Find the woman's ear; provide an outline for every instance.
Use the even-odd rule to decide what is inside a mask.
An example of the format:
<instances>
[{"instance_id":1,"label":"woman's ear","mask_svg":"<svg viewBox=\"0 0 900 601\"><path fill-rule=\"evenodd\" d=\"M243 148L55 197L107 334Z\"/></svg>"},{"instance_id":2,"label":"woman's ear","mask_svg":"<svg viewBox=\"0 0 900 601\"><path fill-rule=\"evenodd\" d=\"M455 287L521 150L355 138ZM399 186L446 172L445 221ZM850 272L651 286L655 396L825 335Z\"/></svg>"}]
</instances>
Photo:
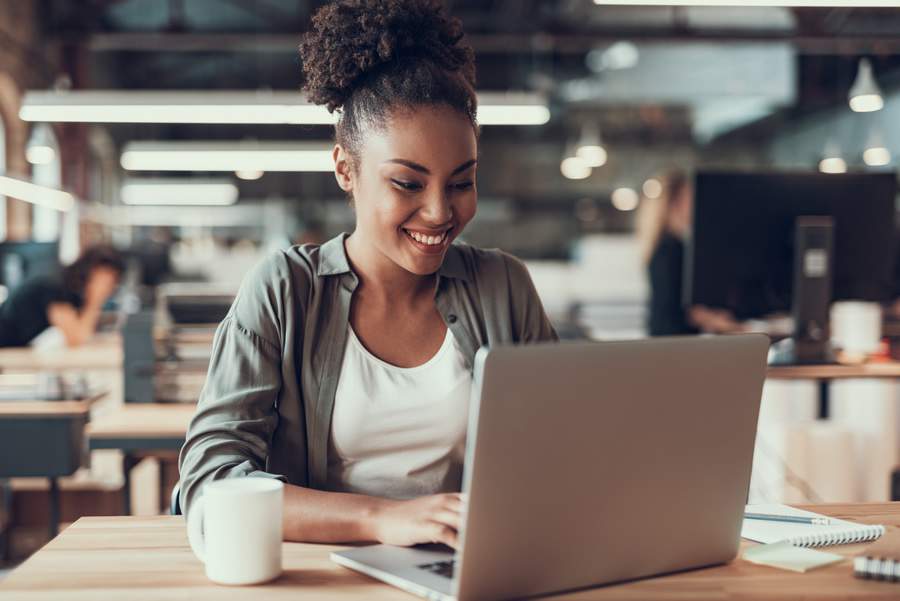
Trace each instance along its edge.
<instances>
[{"instance_id":1,"label":"woman's ear","mask_svg":"<svg viewBox=\"0 0 900 601\"><path fill-rule=\"evenodd\" d=\"M332 155L334 163L334 173L338 185L344 192L351 193L353 187L352 168L349 155L343 147L339 144L334 147Z\"/></svg>"}]
</instances>

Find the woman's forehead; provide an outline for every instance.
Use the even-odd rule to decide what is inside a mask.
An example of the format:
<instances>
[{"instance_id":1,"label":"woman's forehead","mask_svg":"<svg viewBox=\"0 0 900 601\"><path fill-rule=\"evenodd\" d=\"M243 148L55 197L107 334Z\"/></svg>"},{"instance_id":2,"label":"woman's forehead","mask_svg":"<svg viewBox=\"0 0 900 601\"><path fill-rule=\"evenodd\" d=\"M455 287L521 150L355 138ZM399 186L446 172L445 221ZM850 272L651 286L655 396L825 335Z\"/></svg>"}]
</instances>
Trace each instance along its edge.
<instances>
[{"instance_id":1,"label":"woman's forehead","mask_svg":"<svg viewBox=\"0 0 900 601\"><path fill-rule=\"evenodd\" d=\"M411 160L438 169L445 167L452 169L477 156L477 140L473 126L466 116L448 107L428 107L404 110L392 115L383 128L371 128L363 143L362 154L377 163L396 158Z\"/></svg>"}]
</instances>

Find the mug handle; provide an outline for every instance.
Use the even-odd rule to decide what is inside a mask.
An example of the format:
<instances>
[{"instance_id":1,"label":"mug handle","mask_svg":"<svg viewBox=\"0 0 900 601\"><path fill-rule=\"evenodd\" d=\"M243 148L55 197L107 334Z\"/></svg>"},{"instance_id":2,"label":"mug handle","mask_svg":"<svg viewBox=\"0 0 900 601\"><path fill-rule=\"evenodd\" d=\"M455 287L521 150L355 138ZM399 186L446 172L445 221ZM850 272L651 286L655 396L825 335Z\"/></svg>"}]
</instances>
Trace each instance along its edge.
<instances>
[{"instance_id":1,"label":"mug handle","mask_svg":"<svg viewBox=\"0 0 900 601\"><path fill-rule=\"evenodd\" d=\"M205 549L205 543L203 519L205 502L203 496L195 500L191 508L191 514L190 518L186 518L188 539L192 550L195 555L201 562L205 563L206 558Z\"/></svg>"}]
</instances>

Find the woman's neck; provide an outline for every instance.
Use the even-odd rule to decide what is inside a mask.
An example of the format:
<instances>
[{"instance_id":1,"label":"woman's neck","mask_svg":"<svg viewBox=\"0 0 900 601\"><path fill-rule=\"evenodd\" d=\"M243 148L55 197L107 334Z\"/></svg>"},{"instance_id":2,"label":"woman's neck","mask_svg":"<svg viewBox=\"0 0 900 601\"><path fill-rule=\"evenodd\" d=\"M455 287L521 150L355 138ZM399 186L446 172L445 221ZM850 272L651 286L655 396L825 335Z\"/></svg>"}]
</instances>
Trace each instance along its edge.
<instances>
[{"instance_id":1,"label":"woman's neck","mask_svg":"<svg viewBox=\"0 0 900 601\"><path fill-rule=\"evenodd\" d=\"M367 294L391 299L395 303L411 302L426 292L430 294L434 285L434 275L417 275L406 270L380 252L375 245L368 243L358 231L345 238L345 250L351 267L360 281L360 287L365 288Z\"/></svg>"}]
</instances>

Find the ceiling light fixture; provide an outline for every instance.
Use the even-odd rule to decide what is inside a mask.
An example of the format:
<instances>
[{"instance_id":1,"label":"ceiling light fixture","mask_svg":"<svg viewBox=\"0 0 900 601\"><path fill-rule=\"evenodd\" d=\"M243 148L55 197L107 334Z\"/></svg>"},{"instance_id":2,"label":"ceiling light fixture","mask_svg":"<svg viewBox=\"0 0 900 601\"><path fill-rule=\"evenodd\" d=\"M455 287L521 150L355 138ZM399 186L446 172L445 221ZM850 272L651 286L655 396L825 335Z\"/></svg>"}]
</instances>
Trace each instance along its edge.
<instances>
[{"instance_id":1,"label":"ceiling light fixture","mask_svg":"<svg viewBox=\"0 0 900 601\"><path fill-rule=\"evenodd\" d=\"M40 206L48 207L63 212L70 210L74 205L75 201L74 196L67 192L34 184L30 182L5 176L0 176L0 196L8 196Z\"/></svg>"},{"instance_id":2,"label":"ceiling light fixture","mask_svg":"<svg viewBox=\"0 0 900 601\"><path fill-rule=\"evenodd\" d=\"M890 164L892 158L890 152L886 147L880 146L866 148L863 153L863 159L866 165L874 167L886 166Z\"/></svg>"},{"instance_id":3,"label":"ceiling light fixture","mask_svg":"<svg viewBox=\"0 0 900 601\"><path fill-rule=\"evenodd\" d=\"M879 87L875 79L870 61L866 58L860 58L857 76L848 94L849 104L852 110L856 112L874 112L882 109L884 105L884 101Z\"/></svg>"},{"instance_id":4,"label":"ceiling light fixture","mask_svg":"<svg viewBox=\"0 0 900 601\"><path fill-rule=\"evenodd\" d=\"M38 123L33 128L30 136L26 145L26 159L30 164L35 165L49 164L53 162L57 155L56 150L57 144L52 130L49 124L45 123Z\"/></svg>"},{"instance_id":5,"label":"ceiling light fixture","mask_svg":"<svg viewBox=\"0 0 900 601\"><path fill-rule=\"evenodd\" d=\"M621 211L632 211L636 209L639 203L639 197L637 193L634 189L626 187L621 187L614 190L611 195L611 200L614 207Z\"/></svg>"},{"instance_id":6,"label":"ceiling light fixture","mask_svg":"<svg viewBox=\"0 0 900 601\"><path fill-rule=\"evenodd\" d=\"M849 8L864 7L897 7L897 0L835 0L592 0L597 5L638 6L702 6L725 7L809 7L838 8L845 7Z\"/></svg>"},{"instance_id":7,"label":"ceiling light fixture","mask_svg":"<svg viewBox=\"0 0 900 601\"><path fill-rule=\"evenodd\" d=\"M264 175L264 171L260 170L235 170L235 175L240 179L248 181L251 181L259 179Z\"/></svg>"},{"instance_id":8,"label":"ceiling light fixture","mask_svg":"<svg viewBox=\"0 0 900 601\"><path fill-rule=\"evenodd\" d=\"M561 174L568 179L577 180L584 179L590 176L592 171L591 167L581 158L576 156L565 157L561 162L560 167Z\"/></svg>"},{"instance_id":9,"label":"ceiling light fixture","mask_svg":"<svg viewBox=\"0 0 900 601\"><path fill-rule=\"evenodd\" d=\"M120 160L121 167L130 171L215 171L324 172L333 171L332 142L295 143L291 144L234 141L236 142L133 142L126 145Z\"/></svg>"},{"instance_id":10,"label":"ceiling light fixture","mask_svg":"<svg viewBox=\"0 0 900 601\"><path fill-rule=\"evenodd\" d=\"M847 169L846 161L840 157L825 157L819 163L819 169L821 173L835 174L846 173Z\"/></svg>"},{"instance_id":11,"label":"ceiling light fixture","mask_svg":"<svg viewBox=\"0 0 900 601\"><path fill-rule=\"evenodd\" d=\"M186 206L194 205L213 206L225 206L234 204L238 199L238 188L231 182L227 180L203 179L133 179L125 181L121 190L121 199L124 205L163 205Z\"/></svg>"},{"instance_id":12,"label":"ceiling light fixture","mask_svg":"<svg viewBox=\"0 0 900 601\"><path fill-rule=\"evenodd\" d=\"M649 199L655 199L661 196L663 189L662 183L657 178L649 178L642 184L642 191L645 197Z\"/></svg>"},{"instance_id":13,"label":"ceiling light fixture","mask_svg":"<svg viewBox=\"0 0 900 601\"><path fill-rule=\"evenodd\" d=\"M842 155L839 145L833 140L829 140L825 146L823 154L818 166L820 172L824 173L835 174L845 173L847 170L847 164Z\"/></svg>"},{"instance_id":14,"label":"ceiling light fixture","mask_svg":"<svg viewBox=\"0 0 900 601\"><path fill-rule=\"evenodd\" d=\"M590 167L595 168L603 166L608 161L608 154L601 141L599 131L595 123L587 123L582 129L581 135L576 145L575 156L581 159Z\"/></svg>"},{"instance_id":15,"label":"ceiling light fixture","mask_svg":"<svg viewBox=\"0 0 900 601\"><path fill-rule=\"evenodd\" d=\"M881 167L889 165L892 160L891 153L884 142L883 138L879 129L872 129L869 134L866 146L863 152L863 160L866 165L872 167Z\"/></svg>"},{"instance_id":16,"label":"ceiling light fixture","mask_svg":"<svg viewBox=\"0 0 900 601\"><path fill-rule=\"evenodd\" d=\"M335 124L340 115L328 112L323 106L309 104L296 92L212 91L109 91L32 91L26 93L19 114L21 119L32 122L137 123L253 124ZM550 112L545 101L540 95L524 92L495 93L487 92L478 94L479 105L477 118L481 125L540 125L549 122Z\"/></svg>"}]
</instances>

